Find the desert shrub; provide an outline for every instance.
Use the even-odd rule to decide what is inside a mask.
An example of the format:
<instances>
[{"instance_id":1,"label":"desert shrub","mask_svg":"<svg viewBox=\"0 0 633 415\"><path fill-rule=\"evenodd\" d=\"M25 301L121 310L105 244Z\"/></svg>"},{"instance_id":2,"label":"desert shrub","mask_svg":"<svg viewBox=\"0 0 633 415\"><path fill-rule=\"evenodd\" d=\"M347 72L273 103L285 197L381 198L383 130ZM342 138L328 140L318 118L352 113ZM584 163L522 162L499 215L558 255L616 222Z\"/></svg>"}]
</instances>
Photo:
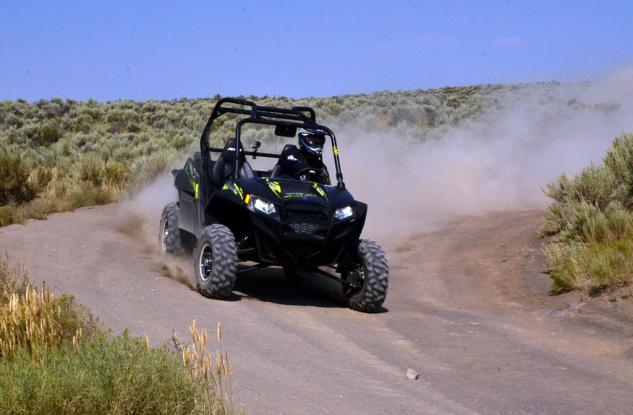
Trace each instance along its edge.
<instances>
[{"instance_id":1,"label":"desert shrub","mask_svg":"<svg viewBox=\"0 0 633 415\"><path fill-rule=\"evenodd\" d=\"M106 121L112 123L121 123L125 125L139 121L139 116L132 108L126 109L119 108L115 108L108 112L106 116Z\"/></svg>"},{"instance_id":2,"label":"desert shrub","mask_svg":"<svg viewBox=\"0 0 633 415\"><path fill-rule=\"evenodd\" d=\"M104 182L105 166L104 160L94 154L89 154L80 158L78 164L79 179L82 181L87 182L86 184L92 187L99 187Z\"/></svg>"},{"instance_id":3,"label":"desert shrub","mask_svg":"<svg viewBox=\"0 0 633 415\"><path fill-rule=\"evenodd\" d=\"M89 311L76 303L70 295L53 296L46 288L38 290L29 285L23 268L12 268L5 256L0 262L0 414L127 414L225 414L230 412L229 365L226 354L211 355L206 348L208 336L204 330L198 330L195 320L191 328L192 344L187 346L175 340L176 351L163 346L151 349L147 338L133 338L126 332L118 336L99 328Z\"/></svg>"},{"instance_id":4,"label":"desert shrub","mask_svg":"<svg viewBox=\"0 0 633 415\"><path fill-rule=\"evenodd\" d=\"M83 113L75 119L74 126L75 130L86 133L90 131L93 126L94 122L93 117L88 113Z\"/></svg>"},{"instance_id":5,"label":"desert shrub","mask_svg":"<svg viewBox=\"0 0 633 415\"><path fill-rule=\"evenodd\" d=\"M41 193L45 189L52 178L52 174L50 169L45 166L38 166L32 170L27 181L28 184L35 194Z\"/></svg>"},{"instance_id":6,"label":"desert shrub","mask_svg":"<svg viewBox=\"0 0 633 415\"><path fill-rule=\"evenodd\" d=\"M554 235L555 237L546 252L552 280L552 292L559 293L582 287L590 291L603 287L617 287L633 281L633 215L631 199L631 187L633 175L633 134L624 134L616 139L600 165L592 165L584 169L574 178L562 176L555 182L548 185L546 193L553 201L545 213L545 218L540 230L542 235Z\"/></svg>"},{"instance_id":7,"label":"desert shrub","mask_svg":"<svg viewBox=\"0 0 633 415\"><path fill-rule=\"evenodd\" d=\"M50 125L43 125L39 130L35 136L35 142L40 145L45 146L53 144L57 142L63 136L57 127Z\"/></svg>"},{"instance_id":8,"label":"desert shrub","mask_svg":"<svg viewBox=\"0 0 633 415\"><path fill-rule=\"evenodd\" d=\"M26 353L22 352L10 359L0 360L0 412L7 414L51 414L55 413L76 414L185 414L204 413L205 391L184 369L178 356L165 348L149 348L143 340L124 335L115 337L102 333L93 339L76 345L66 344L59 349L49 350L43 355L41 361L34 360Z\"/></svg>"},{"instance_id":9,"label":"desert shrub","mask_svg":"<svg viewBox=\"0 0 633 415\"><path fill-rule=\"evenodd\" d=\"M0 227L9 225L18 222L16 219L15 214L16 209L15 206L9 205L7 206L0 206Z\"/></svg>"},{"instance_id":10,"label":"desert shrub","mask_svg":"<svg viewBox=\"0 0 633 415\"><path fill-rule=\"evenodd\" d=\"M132 187L137 188L155 179L158 175L166 170L170 166L174 159L174 155L164 151L159 151L140 158L134 161L131 167L133 181L131 184Z\"/></svg>"},{"instance_id":11,"label":"desert shrub","mask_svg":"<svg viewBox=\"0 0 633 415\"><path fill-rule=\"evenodd\" d=\"M550 247L547 252L547 258L551 271L552 282L551 293L558 294L576 289L584 289L590 293L599 291L604 288L618 287L630 282L633 271L633 241L629 239L619 239L600 242L555 244Z\"/></svg>"},{"instance_id":12,"label":"desert shrub","mask_svg":"<svg viewBox=\"0 0 633 415\"><path fill-rule=\"evenodd\" d=\"M58 205L60 211L70 210L86 206L102 205L117 201L119 196L115 190L105 187L99 187L95 188L90 188L83 191L79 190L72 191L69 195L66 204Z\"/></svg>"},{"instance_id":13,"label":"desert shrub","mask_svg":"<svg viewBox=\"0 0 633 415\"><path fill-rule=\"evenodd\" d=\"M18 209L15 205L6 206L10 211L10 221L1 226L7 225L13 223L23 223L29 219L45 219L49 213L62 211L65 210L58 206L59 201L39 197L27 203L20 205ZM2 212L0 207L0 224L2 221Z\"/></svg>"},{"instance_id":14,"label":"desert shrub","mask_svg":"<svg viewBox=\"0 0 633 415\"><path fill-rule=\"evenodd\" d=\"M5 205L11 202L20 203L30 201L34 196L33 192L28 182L29 174L29 168L22 158L19 152L16 152L14 148L6 148L0 148L0 176L3 180L0 180L0 206Z\"/></svg>"},{"instance_id":15,"label":"desert shrub","mask_svg":"<svg viewBox=\"0 0 633 415\"><path fill-rule=\"evenodd\" d=\"M5 224L62 210L93 203L116 200L123 191L136 189L154 178L195 146L213 106L219 97L208 99L189 99L137 102L129 100L101 103L91 100L79 102L54 98L31 103L21 100L0 102L0 149L11 145L12 164L17 154L26 169L25 175L14 169L9 182L0 182L0 194L0 206L12 204L12 209L3 209L0 223ZM290 107L297 105L314 106L320 120L327 124L334 120L357 123L370 131L414 127L422 140L441 137L448 128L481 115L486 109L500 107L517 95L535 90L544 91L556 90L560 85L552 83L524 85L490 85L349 95L335 97L292 99L285 97L244 97L263 105ZM234 134L235 123L221 119L216 123L217 133L212 138L212 145L220 146ZM264 141L271 137L259 132L252 138ZM6 155L0 153L0 174L5 161ZM586 106L576 102L573 107L586 112ZM623 162L616 158L613 163Z\"/></svg>"},{"instance_id":16,"label":"desert shrub","mask_svg":"<svg viewBox=\"0 0 633 415\"><path fill-rule=\"evenodd\" d=\"M104 167L104 180L109 184L113 186L123 186L127 181L129 177L130 173L130 168L121 162L109 160Z\"/></svg>"},{"instance_id":17,"label":"desert shrub","mask_svg":"<svg viewBox=\"0 0 633 415\"><path fill-rule=\"evenodd\" d=\"M4 125L17 127L21 127L21 122L19 118L15 114L11 113L6 113L4 116L3 123Z\"/></svg>"}]
</instances>

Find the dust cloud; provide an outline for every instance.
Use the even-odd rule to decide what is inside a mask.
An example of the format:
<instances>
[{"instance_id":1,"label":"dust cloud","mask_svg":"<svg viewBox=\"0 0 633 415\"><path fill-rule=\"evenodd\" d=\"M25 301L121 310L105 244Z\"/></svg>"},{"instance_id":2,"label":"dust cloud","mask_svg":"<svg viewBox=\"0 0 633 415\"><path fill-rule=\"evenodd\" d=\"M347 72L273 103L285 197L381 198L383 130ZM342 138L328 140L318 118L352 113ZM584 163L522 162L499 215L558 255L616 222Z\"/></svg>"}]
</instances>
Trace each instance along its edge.
<instances>
[{"instance_id":1,"label":"dust cloud","mask_svg":"<svg viewBox=\"0 0 633 415\"><path fill-rule=\"evenodd\" d=\"M416 233L434 230L456 215L478 215L493 211L544 208L548 203L542 188L561 174L574 174L592 162L599 162L615 137L627 131L633 131L633 69L618 73L603 81L591 84L558 85L554 88L525 87L498 97L498 105L478 117L448 130L439 138L429 139L419 127L403 124L396 126L389 131L371 131L364 124L333 124L341 148L342 166L348 188L356 198L369 204L368 217L364 235L390 245Z\"/></svg>"},{"instance_id":2,"label":"dust cloud","mask_svg":"<svg viewBox=\"0 0 633 415\"><path fill-rule=\"evenodd\" d=\"M363 236L375 239L392 249L412 235L438 229L444 223L457 215L479 215L500 210L543 209L548 203L542 188L563 173L574 174L592 162L599 162L615 137L626 131L633 131L633 68L613 74L603 81L590 84L556 84L528 85L503 90L493 97L495 102L475 119L467 120L433 138L420 127L405 123L372 131L370 122L327 121L338 137L342 165L347 187L357 199L369 204L369 212ZM189 260L170 260L158 252L157 228L163 206L177 199L171 174L160 178L122 204L122 215L129 223L123 227L153 250L166 274L178 280L185 278L182 269L190 269Z\"/></svg>"},{"instance_id":3,"label":"dust cloud","mask_svg":"<svg viewBox=\"0 0 633 415\"><path fill-rule=\"evenodd\" d=\"M189 257L174 257L163 254L158 243L158 228L163 207L167 204L176 200L177 194L173 184L173 177L170 173L161 176L136 194L129 197L120 204L117 215L114 219L113 227L120 232L128 235L138 243L146 257L155 265L157 271L166 277L170 278L195 290L194 279L190 272L192 264Z\"/></svg>"}]
</instances>

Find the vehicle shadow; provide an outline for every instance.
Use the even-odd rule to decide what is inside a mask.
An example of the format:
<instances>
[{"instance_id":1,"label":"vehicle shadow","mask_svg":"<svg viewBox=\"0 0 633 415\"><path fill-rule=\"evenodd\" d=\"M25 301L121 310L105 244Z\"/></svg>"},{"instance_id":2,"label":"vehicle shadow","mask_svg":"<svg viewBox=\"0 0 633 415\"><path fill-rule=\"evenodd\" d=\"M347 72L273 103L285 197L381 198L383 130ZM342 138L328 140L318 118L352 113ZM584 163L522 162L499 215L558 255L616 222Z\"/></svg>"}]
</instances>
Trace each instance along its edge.
<instances>
[{"instance_id":1,"label":"vehicle shadow","mask_svg":"<svg viewBox=\"0 0 633 415\"><path fill-rule=\"evenodd\" d=\"M316 274L296 282L289 281L284 277L283 270L279 268L267 268L239 273L234 288L234 293L241 298L250 298L261 301L287 305L323 307L330 308L342 308L346 307L340 284L326 277Z\"/></svg>"}]
</instances>

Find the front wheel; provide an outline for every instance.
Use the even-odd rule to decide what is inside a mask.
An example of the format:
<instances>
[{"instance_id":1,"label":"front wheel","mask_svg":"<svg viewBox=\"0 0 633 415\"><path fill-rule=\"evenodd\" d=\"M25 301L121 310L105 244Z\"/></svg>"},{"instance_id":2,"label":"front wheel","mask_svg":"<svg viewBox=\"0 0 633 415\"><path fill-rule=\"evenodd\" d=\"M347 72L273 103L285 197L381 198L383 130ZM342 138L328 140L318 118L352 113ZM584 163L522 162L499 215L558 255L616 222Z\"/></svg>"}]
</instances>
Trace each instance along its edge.
<instances>
[{"instance_id":1,"label":"front wheel","mask_svg":"<svg viewBox=\"0 0 633 415\"><path fill-rule=\"evenodd\" d=\"M380 310L386 298L388 288L389 268L384 252L378 243L368 240L361 240L358 246L357 257L358 266L354 269L347 272L342 278L360 288L345 287L344 294L349 305L353 309L365 312L376 312Z\"/></svg>"},{"instance_id":2,"label":"front wheel","mask_svg":"<svg viewBox=\"0 0 633 415\"><path fill-rule=\"evenodd\" d=\"M204 296L210 298L222 299L230 297L235 283L238 264L237 248L234 236L228 227L220 224L214 224L204 228L197 242L194 258L195 271L198 291Z\"/></svg>"}]
</instances>

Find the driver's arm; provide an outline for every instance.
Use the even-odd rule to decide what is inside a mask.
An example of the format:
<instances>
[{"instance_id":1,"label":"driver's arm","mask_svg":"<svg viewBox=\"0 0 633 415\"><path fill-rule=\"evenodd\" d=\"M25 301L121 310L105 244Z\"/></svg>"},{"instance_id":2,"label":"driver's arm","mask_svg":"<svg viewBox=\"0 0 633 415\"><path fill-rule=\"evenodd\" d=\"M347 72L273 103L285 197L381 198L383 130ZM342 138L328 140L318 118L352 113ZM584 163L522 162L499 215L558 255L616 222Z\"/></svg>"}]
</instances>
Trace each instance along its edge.
<instances>
[{"instance_id":1,"label":"driver's arm","mask_svg":"<svg viewBox=\"0 0 633 415\"><path fill-rule=\"evenodd\" d=\"M330 180L329 173L326 166L324 165L323 164L323 169L320 171L319 183L329 185L331 184Z\"/></svg>"}]
</instances>

